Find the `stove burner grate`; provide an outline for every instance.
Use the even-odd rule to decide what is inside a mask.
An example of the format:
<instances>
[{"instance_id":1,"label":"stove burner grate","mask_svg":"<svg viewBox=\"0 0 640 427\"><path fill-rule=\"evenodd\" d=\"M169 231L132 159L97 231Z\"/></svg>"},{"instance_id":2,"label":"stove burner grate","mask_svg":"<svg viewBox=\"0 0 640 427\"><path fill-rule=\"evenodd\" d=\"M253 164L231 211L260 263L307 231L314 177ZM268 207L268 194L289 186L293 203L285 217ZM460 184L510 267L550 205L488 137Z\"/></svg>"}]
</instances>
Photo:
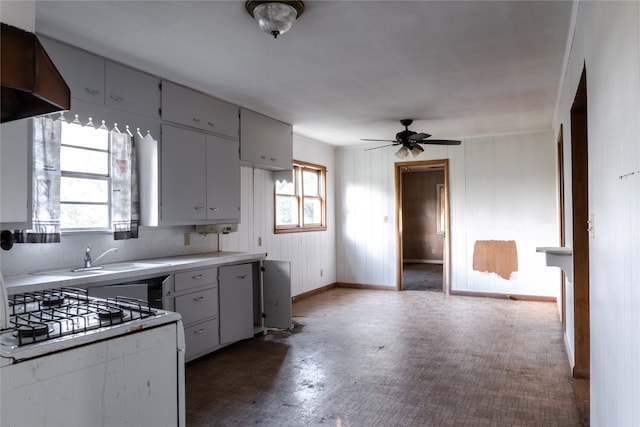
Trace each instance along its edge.
<instances>
[{"instance_id":1,"label":"stove burner grate","mask_svg":"<svg viewBox=\"0 0 640 427\"><path fill-rule=\"evenodd\" d=\"M83 289L64 288L54 291L34 292L10 296L10 322L13 334L19 346L54 339L73 334L91 331L127 322L146 318L157 315L158 311L151 309L145 301L121 297L106 299L87 297L87 291Z\"/></svg>"},{"instance_id":2,"label":"stove burner grate","mask_svg":"<svg viewBox=\"0 0 640 427\"><path fill-rule=\"evenodd\" d=\"M17 336L20 343L24 342L22 341L32 342L36 341L40 339L45 339L49 332L49 328L47 324L34 324L32 325L21 325L16 328L17 332Z\"/></svg>"},{"instance_id":3,"label":"stove burner grate","mask_svg":"<svg viewBox=\"0 0 640 427\"><path fill-rule=\"evenodd\" d=\"M124 317L124 313L123 309L117 307L111 306L106 306L97 308L97 314L100 321L108 325L109 324L119 323L123 321Z\"/></svg>"},{"instance_id":4,"label":"stove burner grate","mask_svg":"<svg viewBox=\"0 0 640 427\"><path fill-rule=\"evenodd\" d=\"M40 303L42 307L57 307L62 306L65 300L65 297L63 293L56 292L52 293L48 293L43 295Z\"/></svg>"}]
</instances>

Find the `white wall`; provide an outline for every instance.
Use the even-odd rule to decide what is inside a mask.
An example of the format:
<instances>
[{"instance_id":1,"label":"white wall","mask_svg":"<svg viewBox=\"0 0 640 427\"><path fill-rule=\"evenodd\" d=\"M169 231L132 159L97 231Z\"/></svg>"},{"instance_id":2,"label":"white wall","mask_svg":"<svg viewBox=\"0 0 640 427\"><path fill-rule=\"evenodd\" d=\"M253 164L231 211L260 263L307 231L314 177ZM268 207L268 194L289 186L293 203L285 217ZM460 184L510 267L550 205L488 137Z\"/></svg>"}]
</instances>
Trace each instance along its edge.
<instances>
[{"instance_id":1,"label":"white wall","mask_svg":"<svg viewBox=\"0 0 640 427\"><path fill-rule=\"evenodd\" d=\"M555 139L550 131L533 133L464 139L463 144L457 147L427 146L424 153L413 160L449 159L451 238L451 290L558 297L559 288L558 270L544 266L544 256L534 251L537 246L558 245L555 151ZM337 193L337 282L395 287L397 248L395 226L397 220L395 206L394 147L367 151L361 148L338 149L336 162L338 170ZM493 273L479 272L472 269L474 243L478 240L516 240L519 270L506 280Z\"/></svg>"},{"instance_id":2,"label":"white wall","mask_svg":"<svg viewBox=\"0 0 640 427\"><path fill-rule=\"evenodd\" d=\"M336 226L334 213L336 196L335 187L335 149L331 146L304 138L294 136L293 158L297 160L327 166L327 231L279 234L274 234L274 172L242 166L241 177L242 198L241 213L241 222L236 233L220 236L220 250L257 251L265 251L268 255L267 259L291 261L292 297L336 282L335 239ZM260 237L263 245L257 245Z\"/></svg>"},{"instance_id":3,"label":"white wall","mask_svg":"<svg viewBox=\"0 0 640 427\"><path fill-rule=\"evenodd\" d=\"M590 288L591 426L640 426L640 172L640 2L611 2L580 2L569 55L554 124L556 132L564 124L565 159L570 159L570 109L583 68L586 64L589 161L589 212L595 215L595 236L590 241ZM572 242L570 202L567 206L567 243ZM566 162L566 189L570 189L570 163ZM573 330L567 330L567 342L573 342ZM572 322L569 299L567 322Z\"/></svg>"}]
</instances>

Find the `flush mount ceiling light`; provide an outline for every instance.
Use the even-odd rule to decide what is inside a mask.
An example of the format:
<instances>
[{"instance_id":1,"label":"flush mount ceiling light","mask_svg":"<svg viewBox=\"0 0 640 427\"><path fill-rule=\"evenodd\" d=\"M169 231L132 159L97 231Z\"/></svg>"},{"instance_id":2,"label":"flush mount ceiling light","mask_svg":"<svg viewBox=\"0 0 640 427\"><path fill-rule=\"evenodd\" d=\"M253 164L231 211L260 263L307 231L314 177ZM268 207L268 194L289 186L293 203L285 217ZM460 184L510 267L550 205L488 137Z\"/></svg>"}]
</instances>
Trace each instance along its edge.
<instances>
[{"instance_id":1,"label":"flush mount ceiling light","mask_svg":"<svg viewBox=\"0 0 640 427\"><path fill-rule=\"evenodd\" d=\"M260 29L272 35L276 38L278 35L283 34L289 30L295 21L303 12L305 8L303 1L245 1L245 7L247 11L256 21Z\"/></svg>"}]
</instances>

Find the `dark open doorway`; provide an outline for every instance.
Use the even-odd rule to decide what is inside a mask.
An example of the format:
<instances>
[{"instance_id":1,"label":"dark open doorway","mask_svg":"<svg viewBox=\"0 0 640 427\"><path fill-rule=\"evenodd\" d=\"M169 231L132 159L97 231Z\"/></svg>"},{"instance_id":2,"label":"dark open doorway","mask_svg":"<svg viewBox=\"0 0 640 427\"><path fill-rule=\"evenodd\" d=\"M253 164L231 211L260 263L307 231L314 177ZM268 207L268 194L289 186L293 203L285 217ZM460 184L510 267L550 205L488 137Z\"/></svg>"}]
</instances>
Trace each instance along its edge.
<instances>
[{"instance_id":1,"label":"dark open doorway","mask_svg":"<svg viewBox=\"0 0 640 427\"><path fill-rule=\"evenodd\" d=\"M398 289L427 291L448 292L449 287L448 280L449 259L448 254L448 164L447 160L424 161L396 163L396 182L398 230Z\"/></svg>"}]
</instances>

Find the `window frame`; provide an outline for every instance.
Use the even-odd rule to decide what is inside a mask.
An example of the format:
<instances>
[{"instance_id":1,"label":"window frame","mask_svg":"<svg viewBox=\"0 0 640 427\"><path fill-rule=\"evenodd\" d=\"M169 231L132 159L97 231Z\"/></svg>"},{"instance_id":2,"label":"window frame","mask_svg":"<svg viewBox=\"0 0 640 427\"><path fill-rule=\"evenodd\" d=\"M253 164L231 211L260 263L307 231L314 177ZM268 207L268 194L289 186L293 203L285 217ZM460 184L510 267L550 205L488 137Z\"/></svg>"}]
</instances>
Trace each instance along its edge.
<instances>
[{"instance_id":1,"label":"window frame","mask_svg":"<svg viewBox=\"0 0 640 427\"><path fill-rule=\"evenodd\" d=\"M107 154L107 174L84 172L68 171L60 168L61 179L60 186L62 192L63 178L77 178L98 181L107 181L107 202L95 202L77 201L67 202L60 199L60 207L61 213L63 205L87 205L106 206L107 210L106 227L90 227L85 224L81 227L64 227L61 220L60 229L61 233L103 232L110 233L113 231L112 220L112 176L111 172L112 168L112 158L111 137L107 135L107 149L98 148L94 148L65 143L61 136L60 146L61 150L60 154L61 162L63 153L62 147L69 147L75 149L98 152Z\"/></svg>"},{"instance_id":2,"label":"window frame","mask_svg":"<svg viewBox=\"0 0 640 427\"><path fill-rule=\"evenodd\" d=\"M327 169L326 166L295 160L292 162L292 173L294 188L294 195L286 194L278 194L274 182L274 234L320 231L327 231L326 176ZM277 209L279 196L286 197L294 197L296 201L298 216L298 223L289 225L277 225ZM307 225L304 222L304 202L305 198L320 200L321 222ZM306 169L318 172L318 196L304 196L304 183L303 174Z\"/></svg>"}]
</instances>

